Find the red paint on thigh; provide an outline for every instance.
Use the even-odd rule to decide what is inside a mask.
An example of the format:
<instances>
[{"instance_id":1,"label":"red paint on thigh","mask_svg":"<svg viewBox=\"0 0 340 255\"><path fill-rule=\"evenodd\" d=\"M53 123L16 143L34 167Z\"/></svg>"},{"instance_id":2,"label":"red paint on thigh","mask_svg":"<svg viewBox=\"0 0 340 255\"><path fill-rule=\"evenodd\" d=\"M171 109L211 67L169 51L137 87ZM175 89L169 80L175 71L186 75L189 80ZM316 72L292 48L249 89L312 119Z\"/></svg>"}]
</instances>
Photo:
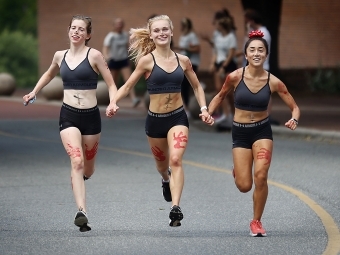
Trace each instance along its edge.
<instances>
[{"instance_id":1,"label":"red paint on thigh","mask_svg":"<svg viewBox=\"0 0 340 255\"><path fill-rule=\"evenodd\" d=\"M68 155L72 158L74 158L81 157L81 153L79 148L75 148L71 146L73 145L67 144L67 148L66 150Z\"/></svg>"},{"instance_id":2,"label":"red paint on thigh","mask_svg":"<svg viewBox=\"0 0 340 255\"><path fill-rule=\"evenodd\" d=\"M181 143L187 143L188 139L187 141L187 136L183 134L182 130L178 135L177 137L174 131L173 135L174 141L176 141L175 145L174 146L175 149L185 148L186 145L181 145Z\"/></svg>"},{"instance_id":3,"label":"red paint on thigh","mask_svg":"<svg viewBox=\"0 0 340 255\"><path fill-rule=\"evenodd\" d=\"M166 158L163 151L158 147L156 146L152 147L151 146L151 150L156 159L156 160L161 161L165 161Z\"/></svg>"},{"instance_id":4,"label":"red paint on thigh","mask_svg":"<svg viewBox=\"0 0 340 255\"><path fill-rule=\"evenodd\" d=\"M88 146L89 145L85 144L85 156L87 160L91 160L96 156L98 148L98 142L96 142L93 147L92 149L88 150Z\"/></svg>"},{"instance_id":5,"label":"red paint on thigh","mask_svg":"<svg viewBox=\"0 0 340 255\"><path fill-rule=\"evenodd\" d=\"M268 150L264 148L261 148L259 152L257 154L257 159L263 159L267 160L265 164L266 165L270 163L271 159L271 151Z\"/></svg>"}]
</instances>

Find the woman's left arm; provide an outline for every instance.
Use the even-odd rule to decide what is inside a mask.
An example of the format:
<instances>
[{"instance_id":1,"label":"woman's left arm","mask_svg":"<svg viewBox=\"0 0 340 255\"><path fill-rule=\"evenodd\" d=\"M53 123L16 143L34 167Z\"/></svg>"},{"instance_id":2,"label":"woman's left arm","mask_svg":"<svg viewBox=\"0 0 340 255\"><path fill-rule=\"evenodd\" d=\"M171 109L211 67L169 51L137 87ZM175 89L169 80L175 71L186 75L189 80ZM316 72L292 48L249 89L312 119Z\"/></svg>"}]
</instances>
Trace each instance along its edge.
<instances>
[{"instance_id":1,"label":"woman's left arm","mask_svg":"<svg viewBox=\"0 0 340 255\"><path fill-rule=\"evenodd\" d=\"M277 92L278 94L281 98L291 110L292 116L285 124L286 127L292 129L290 130L294 130L297 128L298 122L300 118L300 110L291 94L289 92L285 84L280 80L274 76L271 76L271 87L273 92Z\"/></svg>"},{"instance_id":2,"label":"woman's left arm","mask_svg":"<svg viewBox=\"0 0 340 255\"><path fill-rule=\"evenodd\" d=\"M180 58L181 62L184 67L183 69L186 76L193 89L194 93L194 94L199 105L202 113L201 116L202 120L208 124L211 125L213 124L213 119L208 112L205 95L204 91L198 79L196 74L193 70L192 65L188 57L184 56L181 55Z\"/></svg>"}]
</instances>

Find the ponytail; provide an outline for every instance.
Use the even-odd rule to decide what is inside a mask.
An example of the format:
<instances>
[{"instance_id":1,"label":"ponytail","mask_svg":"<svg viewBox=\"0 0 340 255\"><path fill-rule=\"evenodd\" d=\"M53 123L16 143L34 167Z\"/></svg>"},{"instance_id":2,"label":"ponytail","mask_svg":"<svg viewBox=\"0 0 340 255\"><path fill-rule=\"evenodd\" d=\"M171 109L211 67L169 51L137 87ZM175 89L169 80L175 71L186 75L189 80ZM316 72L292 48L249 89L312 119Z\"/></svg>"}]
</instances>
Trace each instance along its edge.
<instances>
[{"instance_id":1,"label":"ponytail","mask_svg":"<svg viewBox=\"0 0 340 255\"><path fill-rule=\"evenodd\" d=\"M151 38L150 40L150 34L148 29L144 28L139 28L135 29L130 29L130 43L129 50L131 59L134 60L135 64L137 64L141 57L145 56L151 52L156 48L155 44Z\"/></svg>"}]
</instances>

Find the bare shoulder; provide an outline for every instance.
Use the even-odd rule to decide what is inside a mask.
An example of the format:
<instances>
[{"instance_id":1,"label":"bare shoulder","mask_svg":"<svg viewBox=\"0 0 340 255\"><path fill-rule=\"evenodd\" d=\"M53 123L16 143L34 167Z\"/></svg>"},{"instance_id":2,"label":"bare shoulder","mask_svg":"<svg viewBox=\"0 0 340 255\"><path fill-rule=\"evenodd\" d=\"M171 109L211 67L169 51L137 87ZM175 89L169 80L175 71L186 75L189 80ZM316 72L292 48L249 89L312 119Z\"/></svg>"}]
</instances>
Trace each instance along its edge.
<instances>
[{"instance_id":1,"label":"bare shoulder","mask_svg":"<svg viewBox=\"0 0 340 255\"><path fill-rule=\"evenodd\" d=\"M59 50L61 51L56 51L54 55L54 57L59 57L57 58L61 57L64 57L65 53L69 50Z\"/></svg>"},{"instance_id":2,"label":"bare shoulder","mask_svg":"<svg viewBox=\"0 0 340 255\"><path fill-rule=\"evenodd\" d=\"M177 53L176 54L178 57L180 62L184 62L184 63L188 61L190 61L190 60L187 56Z\"/></svg>"},{"instance_id":3,"label":"bare shoulder","mask_svg":"<svg viewBox=\"0 0 340 255\"><path fill-rule=\"evenodd\" d=\"M272 92L278 92L287 91L286 85L278 78L275 75L271 74L270 75L269 80L269 84Z\"/></svg>"},{"instance_id":4,"label":"bare shoulder","mask_svg":"<svg viewBox=\"0 0 340 255\"><path fill-rule=\"evenodd\" d=\"M89 57L92 58L96 59L99 58L103 58L103 57L102 53L98 50L93 48L90 48L89 53Z\"/></svg>"},{"instance_id":5,"label":"bare shoulder","mask_svg":"<svg viewBox=\"0 0 340 255\"><path fill-rule=\"evenodd\" d=\"M53 62L58 63L60 63L64 57L64 56L67 51L68 50L59 50L61 51L56 51L53 58Z\"/></svg>"},{"instance_id":6,"label":"bare shoulder","mask_svg":"<svg viewBox=\"0 0 340 255\"><path fill-rule=\"evenodd\" d=\"M176 53L178 57L179 61L179 62L181 66L184 71L188 70L192 70L192 65L190 60L187 56L180 54Z\"/></svg>"},{"instance_id":7,"label":"bare shoulder","mask_svg":"<svg viewBox=\"0 0 340 255\"><path fill-rule=\"evenodd\" d=\"M242 77L243 69L244 68L239 68L229 74L227 77L228 80L233 83L238 83Z\"/></svg>"},{"instance_id":8,"label":"bare shoulder","mask_svg":"<svg viewBox=\"0 0 340 255\"><path fill-rule=\"evenodd\" d=\"M138 68L142 68L147 71L151 71L151 70L153 67L153 59L151 54L147 54L147 55L141 57L138 62L137 65Z\"/></svg>"},{"instance_id":9,"label":"bare shoulder","mask_svg":"<svg viewBox=\"0 0 340 255\"><path fill-rule=\"evenodd\" d=\"M270 72L269 81L275 83L281 82L280 81L280 79L276 77L276 76L271 73Z\"/></svg>"},{"instance_id":10,"label":"bare shoulder","mask_svg":"<svg viewBox=\"0 0 340 255\"><path fill-rule=\"evenodd\" d=\"M271 73L270 72L269 81L270 85L276 85L281 82L281 80Z\"/></svg>"}]
</instances>

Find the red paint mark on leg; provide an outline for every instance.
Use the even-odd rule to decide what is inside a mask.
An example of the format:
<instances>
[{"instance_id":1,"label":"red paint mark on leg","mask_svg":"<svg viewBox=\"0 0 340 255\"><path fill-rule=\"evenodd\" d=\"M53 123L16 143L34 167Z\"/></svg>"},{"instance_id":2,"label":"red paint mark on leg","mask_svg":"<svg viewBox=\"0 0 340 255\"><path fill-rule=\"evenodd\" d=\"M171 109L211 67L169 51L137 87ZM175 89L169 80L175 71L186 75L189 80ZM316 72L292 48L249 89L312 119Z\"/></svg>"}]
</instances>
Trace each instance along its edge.
<instances>
[{"instance_id":1,"label":"red paint mark on leg","mask_svg":"<svg viewBox=\"0 0 340 255\"><path fill-rule=\"evenodd\" d=\"M159 147L155 146L151 148L153 155L155 156L156 160L160 161L164 161L166 158L163 151L159 148Z\"/></svg>"},{"instance_id":2,"label":"red paint mark on leg","mask_svg":"<svg viewBox=\"0 0 340 255\"><path fill-rule=\"evenodd\" d=\"M98 148L98 142L96 142L93 147L92 149L88 150L88 146L85 144L86 149L85 150L85 156L87 160L91 160L92 159L96 156Z\"/></svg>"},{"instance_id":3,"label":"red paint mark on leg","mask_svg":"<svg viewBox=\"0 0 340 255\"><path fill-rule=\"evenodd\" d=\"M67 144L67 153L70 157L74 158L79 157L81 157L81 153L79 148L74 148L69 144Z\"/></svg>"},{"instance_id":4,"label":"red paint mark on leg","mask_svg":"<svg viewBox=\"0 0 340 255\"><path fill-rule=\"evenodd\" d=\"M177 137L175 134L176 133L173 133L173 137L176 142L177 142L174 146L175 149L184 148L185 148L185 144L183 147L180 143L186 143L187 141L187 136L182 133L184 132L180 132Z\"/></svg>"},{"instance_id":5,"label":"red paint mark on leg","mask_svg":"<svg viewBox=\"0 0 340 255\"><path fill-rule=\"evenodd\" d=\"M261 147L260 152L257 153L257 159L265 159L268 161L264 164L266 165L270 163L271 159L271 151L268 150L264 148L262 148Z\"/></svg>"}]
</instances>

